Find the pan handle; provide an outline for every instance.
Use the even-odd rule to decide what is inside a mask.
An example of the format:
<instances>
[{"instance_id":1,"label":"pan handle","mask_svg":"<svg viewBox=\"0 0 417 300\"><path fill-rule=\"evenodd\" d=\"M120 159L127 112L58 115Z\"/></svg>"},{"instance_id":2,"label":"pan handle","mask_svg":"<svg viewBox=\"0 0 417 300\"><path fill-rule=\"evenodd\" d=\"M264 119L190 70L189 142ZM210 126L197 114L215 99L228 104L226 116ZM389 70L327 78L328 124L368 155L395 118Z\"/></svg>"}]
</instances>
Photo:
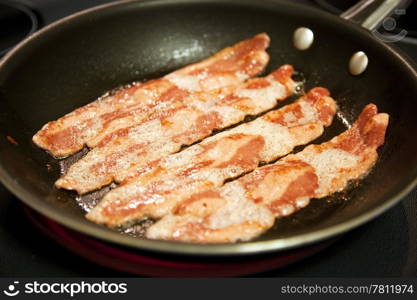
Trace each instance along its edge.
<instances>
[{"instance_id":1,"label":"pan handle","mask_svg":"<svg viewBox=\"0 0 417 300\"><path fill-rule=\"evenodd\" d=\"M386 18L393 14L396 10L403 9L408 7L412 0L361 0L356 4L346 11L339 16L344 19L349 20L359 24L363 27L371 31L376 30Z\"/></svg>"}]
</instances>

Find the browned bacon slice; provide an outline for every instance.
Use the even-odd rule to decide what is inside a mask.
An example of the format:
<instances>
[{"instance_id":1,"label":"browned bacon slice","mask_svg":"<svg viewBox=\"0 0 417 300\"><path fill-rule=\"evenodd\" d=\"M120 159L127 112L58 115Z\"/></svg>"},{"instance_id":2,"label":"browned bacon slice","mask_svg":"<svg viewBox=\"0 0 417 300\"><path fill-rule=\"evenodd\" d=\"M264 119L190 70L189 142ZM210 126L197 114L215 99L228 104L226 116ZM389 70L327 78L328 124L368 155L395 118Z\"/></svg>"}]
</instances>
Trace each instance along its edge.
<instances>
[{"instance_id":1,"label":"browned bacon slice","mask_svg":"<svg viewBox=\"0 0 417 300\"><path fill-rule=\"evenodd\" d=\"M265 50L269 45L269 37L265 34L259 34L254 37L222 50L213 56L198 63L193 64L178 70L161 78L142 83L138 83L126 89L121 90L113 95L103 97L66 115L58 120L47 123L43 128L34 135L33 140L36 145L48 151L55 157L65 157L82 149L87 142L90 147L97 145L104 137L113 131L141 121L152 111L165 109L169 103L181 101L188 96L196 92L213 90L230 85L235 85L261 72L269 61L269 57Z\"/></svg>"},{"instance_id":2,"label":"browned bacon slice","mask_svg":"<svg viewBox=\"0 0 417 300\"><path fill-rule=\"evenodd\" d=\"M293 93L295 85L291 78L293 70L291 66L286 65L281 67L266 77L252 79L237 88L230 94L226 94L222 91L194 94L194 98L188 105L177 107L169 112L157 113L156 117L142 124L119 130L108 139L104 140L99 146L93 149L83 158L71 166L67 174L56 182L56 187L74 190L80 193L85 193L108 184L115 180L119 182L130 174L125 171L135 166L143 166L147 163L161 158L167 155L178 151L182 145L188 145L209 136L214 130L224 128L243 120L245 116L258 114L275 106L277 102L286 98Z\"/></svg>"},{"instance_id":3,"label":"browned bacon slice","mask_svg":"<svg viewBox=\"0 0 417 300\"><path fill-rule=\"evenodd\" d=\"M267 208L261 205L257 205L253 198L247 193L235 182L231 182L221 188L195 194L188 198L186 207L181 206L172 214L167 215L148 228L146 233L146 237L152 239L160 239L202 243L223 243L249 240L261 234L273 226L275 219L274 214Z\"/></svg>"},{"instance_id":4,"label":"browned bacon slice","mask_svg":"<svg viewBox=\"0 0 417 300\"><path fill-rule=\"evenodd\" d=\"M352 127L330 141L319 145L311 145L295 155L290 155L271 165L259 168L253 172L235 181L228 183L222 187L192 194L177 205L172 214L167 215L148 229L147 237L154 239L165 239L207 243L233 242L239 240L248 240L260 234L272 226L273 222L273 217L286 216L309 204L310 198L321 198L344 189L349 181L361 178L366 175L377 160L377 148L383 144L389 117L383 113L377 114L377 107L370 103L362 112L358 119Z\"/></svg>"},{"instance_id":5,"label":"browned bacon slice","mask_svg":"<svg viewBox=\"0 0 417 300\"><path fill-rule=\"evenodd\" d=\"M295 146L305 144L321 135L324 127L330 125L336 110L336 105L326 89L320 88L314 88L307 95L302 97L293 104L284 107L278 110L272 111L257 119L211 137L196 145L192 146L181 152L169 156L157 162L153 162L140 170L132 171L133 176L129 182L109 192L102 200L87 216L90 220L112 226L118 225L145 217L159 218L169 213L178 201L197 190L202 190L212 187L222 185L226 179L233 178L256 168L260 162L269 162L292 151Z\"/></svg>"}]
</instances>

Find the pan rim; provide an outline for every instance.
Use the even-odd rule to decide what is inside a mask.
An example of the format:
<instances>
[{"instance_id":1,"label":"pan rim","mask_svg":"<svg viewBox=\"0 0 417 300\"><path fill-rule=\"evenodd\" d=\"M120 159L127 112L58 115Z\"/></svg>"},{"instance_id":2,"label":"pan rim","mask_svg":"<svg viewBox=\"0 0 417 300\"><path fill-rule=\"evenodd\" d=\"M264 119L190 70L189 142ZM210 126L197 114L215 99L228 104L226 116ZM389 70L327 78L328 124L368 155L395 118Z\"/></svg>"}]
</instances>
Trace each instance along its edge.
<instances>
[{"instance_id":1,"label":"pan rim","mask_svg":"<svg viewBox=\"0 0 417 300\"><path fill-rule=\"evenodd\" d=\"M413 176L408 181L397 188L392 197L388 196L380 199L382 203L352 219L312 232L298 234L294 236L264 241L257 241L232 244L219 244L211 245L140 239L126 236L99 225L83 220L83 222L58 210L51 209L52 205L33 195L28 191L20 187L18 182L10 176L5 168L0 164L0 181L21 201L43 215L67 227L92 237L123 246L127 246L139 250L145 250L170 254L203 255L213 256L226 255L239 255L260 254L269 252L286 250L322 241L333 237L355 228L379 216L403 199L417 184L417 167L413 171ZM20 49L33 40L58 26L81 16L87 15L93 12L111 7L141 2L162 2L157 0L142 0L136 1L126 0L102 5L81 11L56 21L36 32L21 42L7 54L3 58L0 62L0 72L6 64ZM408 68L417 77L416 65L405 55L390 46L376 40ZM307 7L298 3L288 2L292 6L315 11L324 15L330 16L335 20L348 23L350 22L341 20L333 15L315 8ZM190 2L190 0L163 1L167 3L178 2ZM205 0L200 2L214 3L218 0ZM249 3L249 1L235 1L237 6L241 3ZM279 2L274 0L267 0L266 2ZM349 26L358 26L351 23Z\"/></svg>"}]
</instances>

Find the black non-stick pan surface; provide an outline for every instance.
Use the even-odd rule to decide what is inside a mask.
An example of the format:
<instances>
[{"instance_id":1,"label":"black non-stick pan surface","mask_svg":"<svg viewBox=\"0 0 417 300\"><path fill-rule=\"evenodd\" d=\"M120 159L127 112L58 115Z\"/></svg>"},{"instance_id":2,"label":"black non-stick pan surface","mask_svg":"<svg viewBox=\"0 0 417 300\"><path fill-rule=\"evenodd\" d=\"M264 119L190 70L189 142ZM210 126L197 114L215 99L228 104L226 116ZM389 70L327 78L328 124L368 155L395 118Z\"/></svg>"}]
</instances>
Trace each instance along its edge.
<instances>
[{"instance_id":1,"label":"black non-stick pan surface","mask_svg":"<svg viewBox=\"0 0 417 300\"><path fill-rule=\"evenodd\" d=\"M279 1L185 0L161 1L131 1L112 4L71 16L41 30L9 53L0 64L0 177L2 182L25 203L41 213L73 229L107 241L134 248L177 254L217 255L222 254L251 254L288 249L309 244L343 233L377 216L395 204L413 188L417 175L417 74L410 61L357 25L324 12L293 3ZM123 234L92 223L85 219L73 193L55 189L52 184L59 177L60 163L32 143L31 138L42 125L86 104L109 90L128 83L158 77L180 67L208 56L227 46L262 32L269 33L272 43L268 51L271 57L266 73L285 63L292 64L299 73L297 78L305 80L305 91L318 85L328 88L339 104L340 112L334 123L316 143L327 140L346 129L346 124L354 121L363 107L370 102L375 103L381 112L387 112L391 117L385 144L380 150L380 159L370 175L344 192L328 198L313 201L308 207L288 217L277 220L275 227L254 241L235 244L203 245L147 240ZM301 26L311 28L315 35L314 45L306 51L295 50L292 41L294 30ZM364 50L369 59L368 69L361 76L352 76L348 71L348 62L353 53Z\"/></svg>"}]
</instances>

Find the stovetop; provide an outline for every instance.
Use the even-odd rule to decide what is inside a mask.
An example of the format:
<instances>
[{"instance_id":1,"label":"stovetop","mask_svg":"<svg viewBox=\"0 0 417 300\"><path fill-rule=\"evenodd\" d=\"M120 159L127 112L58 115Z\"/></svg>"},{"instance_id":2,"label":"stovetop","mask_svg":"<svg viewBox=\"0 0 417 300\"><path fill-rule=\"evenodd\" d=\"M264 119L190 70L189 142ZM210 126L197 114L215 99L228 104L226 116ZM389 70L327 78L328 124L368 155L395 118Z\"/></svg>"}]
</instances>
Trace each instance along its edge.
<instances>
[{"instance_id":1,"label":"stovetop","mask_svg":"<svg viewBox=\"0 0 417 300\"><path fill-rule=\"evenodd\" d=\"M330 246L311 257L286 267L254 275L260 277L380 277L417 276L417 190L415 190L394 207L376 219L344 235ZM96 265L64 249L37 230L24 214L19 201L0 184L0 277L36 277L41 276L48 277L63 276L94 277L109 276L113 277L129 275ZM38 22L39 28L67 15L92 6L112 2L111 0L20 0L11 2L20 3L34 11ZM397 23L402 26L408 26L409 36L396 45L417 61L417 39L412 35L416 24L400 18ZM338 1L324 0L298 0L307 4L327 9L336 13L338 9L344 9L355 0ZM0 4L6 1L0 0ZM413 5L417 7L415 0Z\"/></svg>"}]
</instances>

